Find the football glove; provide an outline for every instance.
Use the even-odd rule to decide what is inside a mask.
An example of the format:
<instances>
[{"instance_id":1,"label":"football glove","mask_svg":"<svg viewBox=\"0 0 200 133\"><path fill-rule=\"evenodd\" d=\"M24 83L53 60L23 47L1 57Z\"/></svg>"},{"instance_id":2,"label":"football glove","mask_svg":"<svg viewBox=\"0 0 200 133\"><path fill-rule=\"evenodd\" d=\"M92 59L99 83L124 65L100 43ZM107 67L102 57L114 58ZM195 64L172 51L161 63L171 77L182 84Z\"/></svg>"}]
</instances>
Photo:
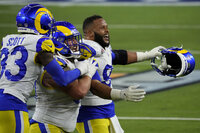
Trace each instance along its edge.
<instances>
[{"instance_id":1,"label":"football glove","mask_svg":"<svg viewBox=\"0 0 200 133\"><path fill-rule=\"evenodd\" d=\"M82 75L83 75L89 72L89 63L90 65L89 60L78 61L77 59L74 60L75 66L75 67L79 69L81 74Z\"/></svg>"},{"instance_id":2,"label":"football glove","mask_svg":"<svg viewBox=\"0 0 200 133\"><path fill-rule=\"evenodd\" d=\"M164 55L163 55L160 60L161 60L161 64L160 65L156 64L153 62L151 62L151 65L155 67L159 67L157 68L161 71L166 71L171 68L171 65L167 64L166 56ZM159 61L159 58L155 58L158 59Z\"/></svg>"},{"instance_id":3,"label":"football glove","mask_svg":"<svg viewBox=\"0 0 200 133\"><path fill-rule=\"evenodd\" d=\"M88 77L92 78L98 68L98 64L96 60L93 58L88 59L89 61L89 66L88 64L89 71L84 75L90 76Z\"/></svg>"},{"instance_id":4,"label":"football glove","mask_svg":"<svg viewBox=\"0 0 200 133\"><path fill-rule=\"evenodd\" d=\"M136 52L137 54L137 61L140 62L138 61L143 61L151 59L155 57L160 56L162 55L161 51L165 49L166 49L166 48L162 46L157 46L159 47L156 47L149 51L143 52Z\"/></svg>"},{"instance_id":5,"label":"football glove","mask_svg":"<svg viewBox=\"0 0 200 133\"><path fill-rule=\"evenodd\" d=\"M126 89L121 90L117 89L112 89L111 92L111 99L115 100L124 99L122 100L137 102L142 101L145 96L146 92L145 93L144 89L138 89L139 85L132 85L134 86L130 86Z\"/></svg>"}]
</instances>

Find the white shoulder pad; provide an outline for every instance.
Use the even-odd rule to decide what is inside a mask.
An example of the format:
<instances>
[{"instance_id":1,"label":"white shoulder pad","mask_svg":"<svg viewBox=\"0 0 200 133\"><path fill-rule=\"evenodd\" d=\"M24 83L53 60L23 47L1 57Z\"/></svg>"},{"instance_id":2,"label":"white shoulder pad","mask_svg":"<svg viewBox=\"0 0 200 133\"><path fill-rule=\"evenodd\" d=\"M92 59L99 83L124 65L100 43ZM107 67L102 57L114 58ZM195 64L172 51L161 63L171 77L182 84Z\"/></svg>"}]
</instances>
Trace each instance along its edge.
<instances>
[{"instance_id":1,"label":"white shoulder pad","mask_svg":"<svg viewBox=\"0 0 200 133\"><path fill-rule=\"evenodd\" d=\"M91 40L87 40L83 39L83 43L84 43L92 47L96 52L96 56L98 57L102 55L105 51L105 50L101 45L96 42Z\"/></svg>"}]
</instances>

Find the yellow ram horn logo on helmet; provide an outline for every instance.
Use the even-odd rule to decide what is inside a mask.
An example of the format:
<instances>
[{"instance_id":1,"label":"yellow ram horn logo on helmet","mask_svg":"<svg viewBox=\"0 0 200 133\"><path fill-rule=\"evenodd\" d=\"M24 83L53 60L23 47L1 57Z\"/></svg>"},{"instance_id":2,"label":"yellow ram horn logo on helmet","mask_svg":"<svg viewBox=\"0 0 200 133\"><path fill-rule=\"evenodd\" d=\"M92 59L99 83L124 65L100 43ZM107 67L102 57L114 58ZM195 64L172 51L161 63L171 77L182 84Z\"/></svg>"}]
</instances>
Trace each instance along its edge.
<instances>
[{"instance_id":1,"label":"yellow ram horn logo on helmet","mask_svg":"<svg viewBox=\"0 0 200 133\"><path fill-rule=\"evenodd\" d=\"M187 50L183 49L179 51L175 50L168 50L170 51L179 53L184 54L188 52Z\"/></svg>"},{"instance_id":2,"label":"yellow ram horn logo on helmet","mask_svg":"<svg viewBox=\"0 0 200 133\"><path fill-rule=\"evenodd\" d=\"M49 10L45 8L41 8L37 10L36 15L35 22L35 26L37 31L42 34L46 34L49 30L43 30L41 27L41 22L40 24L41 17L45 14L51 15L50 16L52 19L53 17Z\"/></svg>"},{"instance_id":3,"label":"yellow ram horn logo on helmet","mask_svg":"<svg viewBox=\"0 0 200 133\"><path fill-rule=\"evenodd\" d=\"M60 26L56 26L57 30L61 32L66 36L69 36L73 34L70 29L66 28L68 27Z\"/></svg>"}]
</instances>

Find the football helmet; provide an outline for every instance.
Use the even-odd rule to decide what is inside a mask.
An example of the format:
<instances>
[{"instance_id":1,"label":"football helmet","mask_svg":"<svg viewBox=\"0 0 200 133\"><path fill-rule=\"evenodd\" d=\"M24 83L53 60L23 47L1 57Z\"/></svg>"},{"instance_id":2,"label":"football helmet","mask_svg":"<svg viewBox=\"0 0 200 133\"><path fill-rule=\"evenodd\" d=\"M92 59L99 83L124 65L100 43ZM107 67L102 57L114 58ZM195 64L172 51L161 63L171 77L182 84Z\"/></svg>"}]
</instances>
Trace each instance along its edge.
<instances>
[{"instance_id":1,"label":"football helmet","mask_svg":"<svg viewBox=\"0 0 200 133\"><path fill-rule=\"evenodd\" d=\"M185 49L174 47L172 47L161 51L162 55L160 59L160 62L158 62L158 60L156 57L151 60L151 64L154 70L156 70L159 74L164 75L166 75L172 77L178 77L185 76L192 72L194 70L195 66L195 60L192 54Z\"/></svg>"},{"instance_id":2,"label":"football helmet","mask_svg":"<svg viewBox=\"0 0 200 133\"><path fill-rule=\"evenodd\" d=\"M82 42L82 37L80 33L73 24L72 24L68 22L62 21L57 21L55 24L56 30L57 28L56 32L53 33L53 35L52 39L55 45L56 49L59 53L67 58L79 58L81 54L80 53L80 45Z\"/></svg>"},{"instance_id":3,"label":"football helmet","mask_svg":"<svg viewBox=\"0 0 200 133\"><path fill-rule=\"evenodd\" d=\"M16 24L18 28L18 32L23 33L29 33L40 34L50 36L53 28L53 25L55 21L52 14L51 13L47 8L42 5L38 4L29 4L22 8L18 13L16 17Z\"/></svg>"}]
</instances>

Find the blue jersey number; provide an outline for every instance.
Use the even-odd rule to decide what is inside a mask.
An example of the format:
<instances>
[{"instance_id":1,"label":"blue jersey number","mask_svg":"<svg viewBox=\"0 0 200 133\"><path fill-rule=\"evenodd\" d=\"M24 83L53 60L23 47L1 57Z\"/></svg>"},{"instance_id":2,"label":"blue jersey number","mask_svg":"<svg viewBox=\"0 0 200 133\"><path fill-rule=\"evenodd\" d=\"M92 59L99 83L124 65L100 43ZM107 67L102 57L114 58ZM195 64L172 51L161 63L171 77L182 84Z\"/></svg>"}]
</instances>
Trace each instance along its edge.
<instances>
[{"instance_id":1,"label":"blue jersey number","mask_svg":"<svg viewBox=\"0 0 200 133\"><path fill-rule=\"evenodd\" d=\"M110 76L112 72L113 67L112 66L107 64L104 69L103 72L103 77L104 81L101 83L103 83L107 85L110 87L111 87L111 80Z\"/></svg>"},{"instance_id":2,"label":"blue jersey number","mask_svg":"<svg viewBox=\"0 0 200 133\"><path fill-rule=\"evenodd\" d=\"M18 81L22 79L25 75L27 70L27 68L25 64L26 60L27 62L28 56L28 52L24 46L19 46L15 47L11 53L8 52L10 51L6 48L3 48L1 51L0 59L1 58L2 58L4 54L4 58L2 59L1 60L1 68L2 66L0 78L2 77L5 72L5 76L8 80L13 81ZM11 72L13 70L7 69L6 68L7 64L6 62L9 56L11 56L11 58L15 56L19 51L21 53L21 57L20 59L16 59L13 65L17 65L19 67L19 71L16 75L12 75Z\"/></svg>"}]
</instances>

